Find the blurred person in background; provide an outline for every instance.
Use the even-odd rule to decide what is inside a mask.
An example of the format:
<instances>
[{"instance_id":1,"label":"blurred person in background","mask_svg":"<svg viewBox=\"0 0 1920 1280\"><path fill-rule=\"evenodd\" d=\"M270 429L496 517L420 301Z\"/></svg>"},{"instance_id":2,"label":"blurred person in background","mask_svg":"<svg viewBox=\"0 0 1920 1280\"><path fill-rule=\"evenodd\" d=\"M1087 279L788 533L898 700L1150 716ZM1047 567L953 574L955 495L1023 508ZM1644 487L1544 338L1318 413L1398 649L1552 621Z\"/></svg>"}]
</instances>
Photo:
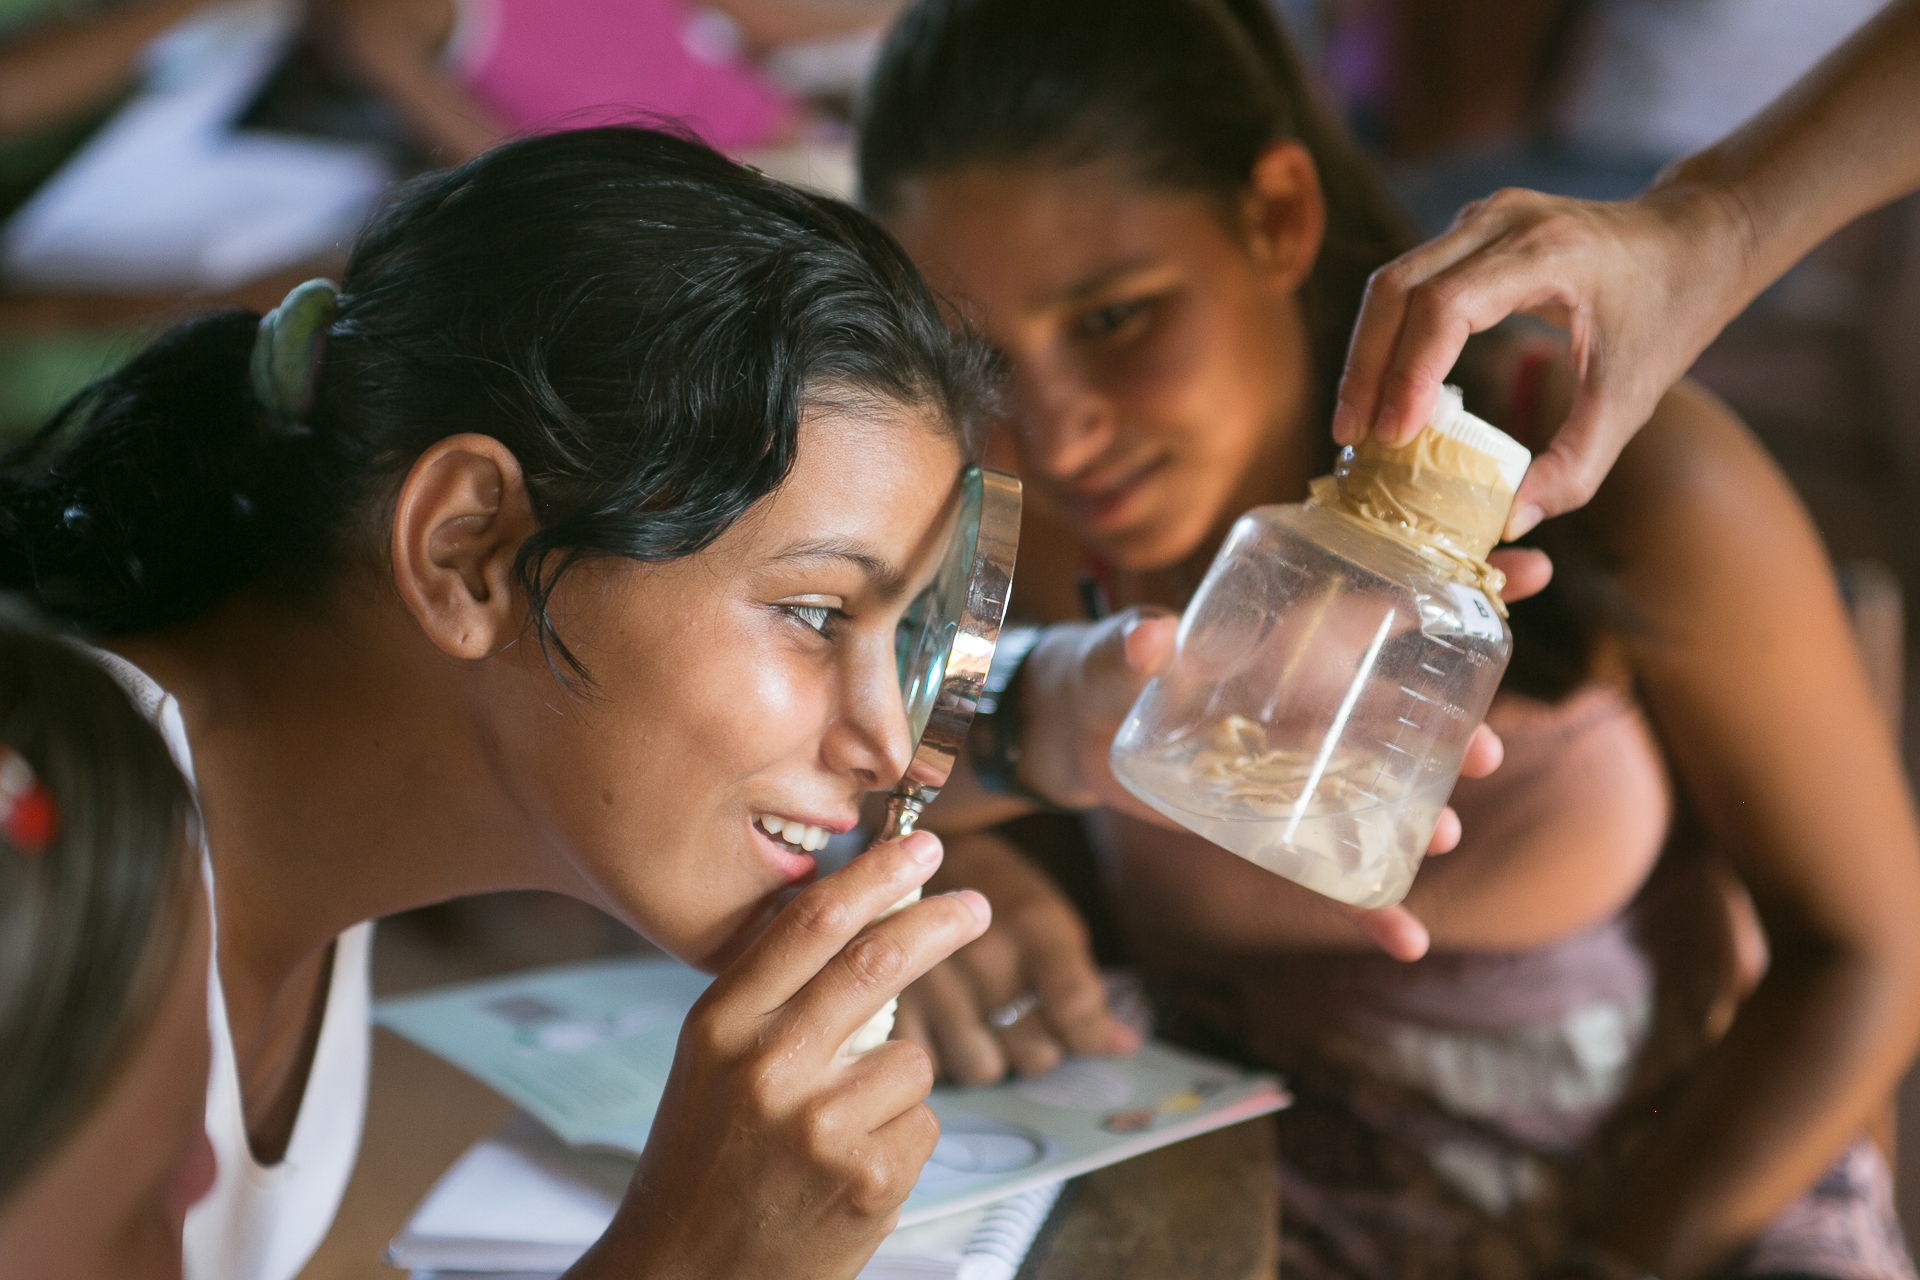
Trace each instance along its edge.
<instances>
[{"instance_id":1,"label":"blurred person in background","mask_svg":"<svg viewBox=\"0 0 1920 1280\"><path fill-rule=\"evenodd\" d=\"M1145 821L1105 767L1113 732L1172 638L1163 610L1183 607L1235 517L1255 503L1294 502L1333 463L1326 427L1366 279L1411 242L1368 167L1314 105L1301 71L1261 0L921 0L890 34L870 87L860 148L862 197L992 342L1011 378L988 455L1020 470L1030 488L1015 608L1048 625L1004 700L1026 730L991 778L1001 795L952 787L929 817L952 843L937 884L979 887L995 904L995 926L903 996L901 1025L962 1081L1051 1066L1064 1050L1114 1050L1082 925L1050 883L985 826L1046 803L1085 808L1127 944L1173 1037L1284 1070L1300 1101L1279 1117L1284 1272L1312 1278L1771 1275L1911 1280L1883 1155L1866 1136L1920 1038L1920 838L1897 757L1867 685L1819 539L1781 474L1721 404L1687 384L1667 393L1590 508L1535 531L1556 566L1551 584L1513 606L1514 658L1488 720L1506 745L1501 771L1456 787L1460 849L1424 868L1404 906L1431 932L1432 954L1410 964L1375 953L1328 901L1192 836ZM1537 449L1574 394L1572 374L1553 346L1496 333L1471 344L1453 375L1471 408ZM1077 578L1091 574L1127 613L1082 624ZM1030 989L1039 1008L1005 1026L998 1010Z\"/></svg>"},{"instance_id":2,"label":"blurred person in background","mask_svg":"<svg viewBox=\"0 0 1920 1280\"><path fill-rule=\"evenodd\" d=\"M213 1158L203 1125L209 1056L206 987L209 935L192 800L159 735L111 678L77 646L37 630L9 608L0 618L0 1273L18 1280L170 1280L181 1275L183 1217L213 1181Z\"/></svg>"},{"instance_id":3,"label":"blurred person in background","mask_svg":"<svg viewBox=\"0 0 1920 1280\"><path fill-rule=\"evenodd\" d=\"M395 104L434 154L448 163L469 158L508 137L557 128L633 120L637 116L676 119L716 149L735 154L798 139L806 126L805 104L757 65L756 58L780 46L871 31L897 9L897 0L724 0L708 5L670 0L331 0L327 7L337 45L371 88Z\"/></svg>"}]
</instances>

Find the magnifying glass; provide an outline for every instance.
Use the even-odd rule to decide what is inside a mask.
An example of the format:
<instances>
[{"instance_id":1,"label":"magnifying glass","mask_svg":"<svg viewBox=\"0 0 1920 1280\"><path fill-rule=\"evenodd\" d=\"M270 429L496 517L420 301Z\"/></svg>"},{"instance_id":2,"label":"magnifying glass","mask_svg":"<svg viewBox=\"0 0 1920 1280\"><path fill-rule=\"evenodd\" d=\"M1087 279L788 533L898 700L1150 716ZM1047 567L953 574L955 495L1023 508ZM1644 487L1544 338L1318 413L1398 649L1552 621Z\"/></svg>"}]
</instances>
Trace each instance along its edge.
<instances>
[{"instance_id":1,"label":"magnifying glass","mask_svg":"<svg viewBox=\"0 0 1920 1280\"><path fill-rule=\"evenodd\" d=\"M900 783L889 794L885 820L876 844L911 834L925 809L948 780L977 707L1008 606L1017 549L1021 506L1021 481L1004 473L969 465L960 480L960 506L954 533L932 582L908 610L896 636L896 657L910 732L917 746ZM892 1029L896 1002L891 1001L846 1044L848 1054L862 1053L885 1041ZM883 918L921 898L917 888L883 914Z\"/></svg>"}]
</instances>

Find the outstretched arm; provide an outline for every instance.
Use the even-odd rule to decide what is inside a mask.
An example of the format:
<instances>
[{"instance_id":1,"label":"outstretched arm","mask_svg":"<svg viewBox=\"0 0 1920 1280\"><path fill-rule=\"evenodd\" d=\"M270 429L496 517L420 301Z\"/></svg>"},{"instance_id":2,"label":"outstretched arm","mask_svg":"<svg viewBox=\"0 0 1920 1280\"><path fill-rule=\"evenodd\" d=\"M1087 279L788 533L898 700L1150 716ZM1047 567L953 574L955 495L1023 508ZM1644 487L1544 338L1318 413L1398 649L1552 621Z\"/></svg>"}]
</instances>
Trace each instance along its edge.
<instances>
[{"instance_id":1,"label":"outstretched arm","mask_svg":"<svg viewBox=\"0 0 1920 1280\"><path fill-rule=\"evenodd\" d=\"M1429 415L1442 382L1470 336L1517 312L1535 315L1568 329L1579 386L1571 411L1549 450L1537 457L1520 489L1507 532L1516 537L1544 518L1584 504L1660 399L1730 320L1813 246L1864 212L1920 187L1920 0L1895 0L1793 87L1726 140L1673 166L1639 198L1595 203L1509 189L1466 207L1448 232L1376 272L1357 323L1334 423L1335 439L1350 444L1371 430L1392 442L1410 438Z\"/></svg>"}]
</instances>

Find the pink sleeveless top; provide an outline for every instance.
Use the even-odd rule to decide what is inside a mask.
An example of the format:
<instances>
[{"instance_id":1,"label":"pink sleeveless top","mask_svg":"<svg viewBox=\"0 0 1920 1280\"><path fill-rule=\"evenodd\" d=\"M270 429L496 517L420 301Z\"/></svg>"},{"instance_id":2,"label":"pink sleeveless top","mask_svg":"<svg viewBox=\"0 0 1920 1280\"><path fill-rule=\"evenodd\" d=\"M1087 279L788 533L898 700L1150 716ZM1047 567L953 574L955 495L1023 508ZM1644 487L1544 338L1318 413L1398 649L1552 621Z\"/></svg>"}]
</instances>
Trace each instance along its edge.
<instances>
[{"instance_id":1,"label":"pink sleeveless top","mask_svg":"<svg viewBox=\"0 0 1920 1280\"><path fill-rule=\"evenodd\" d=\"M517 134L613 123L650 123L661 116L678 120L715 149L730 151L764 144L775 137L793 116L794 103L745 59L728 20L677 0L457 0L458 19L446 60L474 98Z\"/></svg>"}]
</instances>

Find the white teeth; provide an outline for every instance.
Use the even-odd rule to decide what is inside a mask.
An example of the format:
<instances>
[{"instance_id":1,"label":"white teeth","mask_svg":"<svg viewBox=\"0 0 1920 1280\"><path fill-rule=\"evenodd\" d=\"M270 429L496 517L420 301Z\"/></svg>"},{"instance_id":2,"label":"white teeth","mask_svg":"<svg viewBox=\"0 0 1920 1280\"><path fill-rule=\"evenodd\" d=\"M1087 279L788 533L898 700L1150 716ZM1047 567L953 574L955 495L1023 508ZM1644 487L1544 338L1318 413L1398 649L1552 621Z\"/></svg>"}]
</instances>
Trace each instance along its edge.
<instances>
[{"instance_id":1,"label":"white teeth","mask_svg":"<svg viewBox=\"0 0 1920 1280\"><path fill-rule=\"evenodd\" d=\"M816 852L825 847L831 837L830 833L824 828L764 813L756 819L757 823L771 835L808 852Z\"/></svg>"}]
</instances>

